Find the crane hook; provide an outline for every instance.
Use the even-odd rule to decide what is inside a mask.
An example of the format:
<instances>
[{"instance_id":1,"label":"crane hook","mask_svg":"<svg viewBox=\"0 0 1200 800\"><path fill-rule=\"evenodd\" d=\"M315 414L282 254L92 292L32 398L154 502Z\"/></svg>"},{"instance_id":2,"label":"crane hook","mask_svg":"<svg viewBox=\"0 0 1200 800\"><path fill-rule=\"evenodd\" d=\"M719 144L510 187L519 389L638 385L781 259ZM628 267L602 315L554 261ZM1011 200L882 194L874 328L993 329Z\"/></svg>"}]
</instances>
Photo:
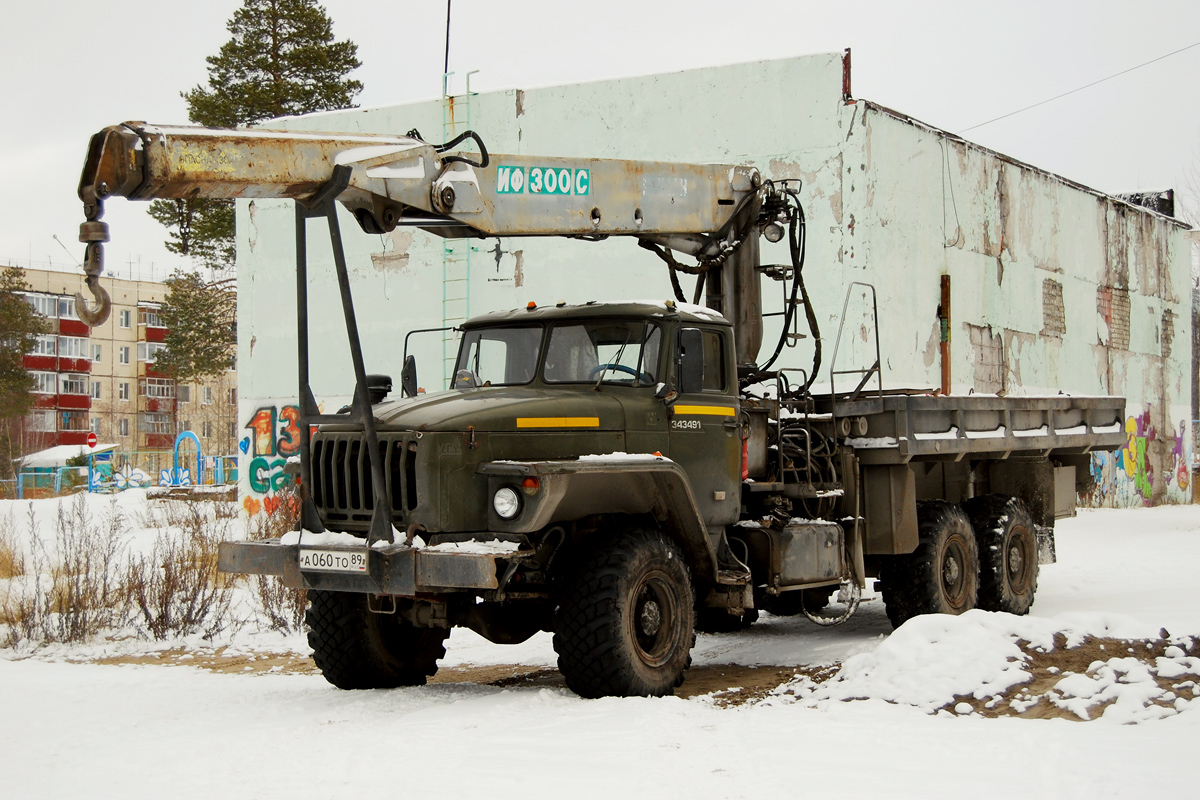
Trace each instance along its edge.
<instances>
[{"instance_id":1,"label":"crane hook","mask_svg":"<svg viewBox=\"0 0 1200 800\"><path fill-rule=\"evenodd\" d=\"M90 189L85 200L85 214L87 221L81 224L80 229L79 240L86 243L85 259L83 269L87 276L85 282L96 303L94 308L90 307L86 299L80 291L75 294L77 317L90 327L97 327L107 321L111 310L111 298L100 284L99 278L103 271L103 243L109 241L108 224L100 221L103 211L102 202L98 199L92 199Z\"/></svg>"},{"instance_id":2,"label":"crane hook","mask_svg":"<svg viewBox=\"0 0 1200 800\"><path fill-rule=\"evenodd\" d=\"M100 284L98 275L88 275L85 280L86 285L96 302L95 308L90 307L82 292L75 292L76 308L76 313L80 320L90 327L98 327L108 320L111 309L111 299L108 293Z\"/></svg>"}]
</instances>

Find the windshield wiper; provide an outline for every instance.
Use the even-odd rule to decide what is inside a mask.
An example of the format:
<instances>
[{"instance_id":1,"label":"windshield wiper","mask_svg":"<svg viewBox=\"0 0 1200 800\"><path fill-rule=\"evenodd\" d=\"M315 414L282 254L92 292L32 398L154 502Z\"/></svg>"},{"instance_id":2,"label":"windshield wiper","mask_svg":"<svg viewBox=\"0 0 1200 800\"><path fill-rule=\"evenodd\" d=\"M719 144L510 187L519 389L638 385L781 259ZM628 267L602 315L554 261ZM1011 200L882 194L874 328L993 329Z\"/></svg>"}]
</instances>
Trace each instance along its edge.
<instances>
[{"instance_id":1,"label":"windshield wiper","mask_svg":"<svg viewBox=\"0 0 1200 800\"><path fill-rule=\"evenodd\" d=\"M615 356L615 360L607 362L602 370L594 387L594 390L598 391L600 387L604 377L609 370L609 368L620 364L622 355L632 336L632 331L628 331L626 339L617 352Z\"/></svg>"}]
</instances>

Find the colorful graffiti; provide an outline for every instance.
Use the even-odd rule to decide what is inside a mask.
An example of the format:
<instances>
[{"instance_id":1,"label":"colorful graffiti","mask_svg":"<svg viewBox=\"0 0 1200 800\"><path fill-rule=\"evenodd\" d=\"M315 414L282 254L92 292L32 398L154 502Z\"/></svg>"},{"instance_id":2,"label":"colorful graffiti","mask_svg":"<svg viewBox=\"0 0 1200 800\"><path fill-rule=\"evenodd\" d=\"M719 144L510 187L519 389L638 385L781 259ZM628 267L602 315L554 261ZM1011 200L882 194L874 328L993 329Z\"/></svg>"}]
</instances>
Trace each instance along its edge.
<instances>
[{"instance_id":1,"label":"colorful graffiti","mask_svg":"<svg viewBox=\"0 0 1200 800\"><path fill-rule=\"evenodd\" d=\"M250 457L247 479L249 491L243 502L243 506L249 515L254 516L263 511L272 514L284 500L280 496L295 483L293 476L284 471L288 459L299 454L302 433L299 423L299 411L296 405L286 405L281 408L266 406L256 409L245 426L251 433L239 443L240 450Z\"/></svg>"},{"instance_id":2,"label":"colorful graffiti","mask_svg":"<svg viewBox=\"0 0 1200 800\"><path fill-rule=\"evenodd\" d=\"M1173 483L1181 493L1190 487L1189 449L1186 445L1188 428L1186 420L1180 420L1178 430L1168 430L1164 436L1152 422L1152 409L1148 404L1140 415L1127 417L1124 427L1126 442L1123 448L1115 453L1099 452L1092 454L1091 471L1094 487L1089 500L1093 505L1112 506L1150 505L1166 498ZM1156 479L1159 483L1156 495Z\"/></svg>"},{"instance_id":3,"label":"colorful graffiti","mask_svg":"<svg viewBox=\"0 0 1200 800\"><path fill-rule=\"evenodd\" d=\"M1119 454L1126 477L1133 481L1135 489L1140 493L1144 500L1150 500L1153 495L1154 469L1153 464L1147 456L1150 445L1157 438L1157 432L1150 420L1150 410L1148 406L1143 413L1137 417L1129 417L1125 423L1126 445Z\"/></svg>"},{"instance_id":4,"label":"colorful graffiti","mask_svg":"<svg viewBox=\"0 0 1200 800\"><path fill-rule=\"evenodd\" d=\"M1180 489L1187 490L1190 484L1189 459L1184 447L1184 440L1187 429L1186 420L1180 420L1178 434L1175 438L1175 443L1172 453L1175 468L1174 473Z\"/></svg>"}]
</instances>

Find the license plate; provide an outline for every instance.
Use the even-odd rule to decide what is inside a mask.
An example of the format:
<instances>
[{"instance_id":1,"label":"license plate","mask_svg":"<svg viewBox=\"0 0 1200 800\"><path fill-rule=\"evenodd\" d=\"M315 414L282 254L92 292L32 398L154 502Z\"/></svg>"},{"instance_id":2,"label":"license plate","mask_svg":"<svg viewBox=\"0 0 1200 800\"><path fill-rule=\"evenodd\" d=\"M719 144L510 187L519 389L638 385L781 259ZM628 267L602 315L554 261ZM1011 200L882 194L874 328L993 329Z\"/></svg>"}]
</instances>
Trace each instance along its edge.
<instances>
[{"instance_id":1,"label":"license plate","mask_svg":"<svg viewBox=\"0 0 1200 800\"><path fill-rule=\"evenodd\" d=\"M367 553L363 551L305 550L299 551L299 568L302 570L365 573L367 569Z\"/></svg>"}]
</instances>

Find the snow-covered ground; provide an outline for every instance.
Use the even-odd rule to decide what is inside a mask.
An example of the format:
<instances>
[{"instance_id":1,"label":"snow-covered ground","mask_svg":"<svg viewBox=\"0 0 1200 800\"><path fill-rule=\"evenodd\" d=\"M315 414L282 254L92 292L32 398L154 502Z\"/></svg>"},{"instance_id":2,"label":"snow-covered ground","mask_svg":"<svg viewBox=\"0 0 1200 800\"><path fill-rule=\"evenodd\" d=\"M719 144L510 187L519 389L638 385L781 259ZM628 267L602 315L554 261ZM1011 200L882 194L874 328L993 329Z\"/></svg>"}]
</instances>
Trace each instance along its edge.
<instances>
[{"instance_id":1,"label":"snow-covered ground","mask_svg":"<svg viewBox=\"0 0 1200 800\"><path fill-rule=\"evenodd\" d=\"M388 691L340 692L313 674L217 674L189 668L67 663L68 658L168 645L96 643L8 654L0 665L0 794L6 797L461 797L753 797L805 795L847 797L1081 797L1186 796L1200 731L1200 709L1152 679L1183 687L1200 662L1184 654L1200 627L1192 575L1200 558L1200 506L1085 512L1058 525L1058 564L1043 568L1034 613L1024 619L984 612L914 620L892 633L878 598L869 592L857 616L841 628L823 630L802 619L767 617L743 633L698 638L696 666L841 664L837 676L818 685L802 676L755 703L723 708L714 697L582 700L558 686L507 687L454 683ZM1096 718L1091 721L984 717L978 712L1035 669L1027 657L1089 638L1107 636L1113 659L1048 684L1046 697ZM450 638L444 666L495 664L554 665L547 635L513 647L495 646L461 629ZM303 648L300 638L242 630L231 642L239 650ZM1110 643L1119 638L1155 639L1167 628L1159 658L1137 661Z\"/></svg>"}]
</instances>

